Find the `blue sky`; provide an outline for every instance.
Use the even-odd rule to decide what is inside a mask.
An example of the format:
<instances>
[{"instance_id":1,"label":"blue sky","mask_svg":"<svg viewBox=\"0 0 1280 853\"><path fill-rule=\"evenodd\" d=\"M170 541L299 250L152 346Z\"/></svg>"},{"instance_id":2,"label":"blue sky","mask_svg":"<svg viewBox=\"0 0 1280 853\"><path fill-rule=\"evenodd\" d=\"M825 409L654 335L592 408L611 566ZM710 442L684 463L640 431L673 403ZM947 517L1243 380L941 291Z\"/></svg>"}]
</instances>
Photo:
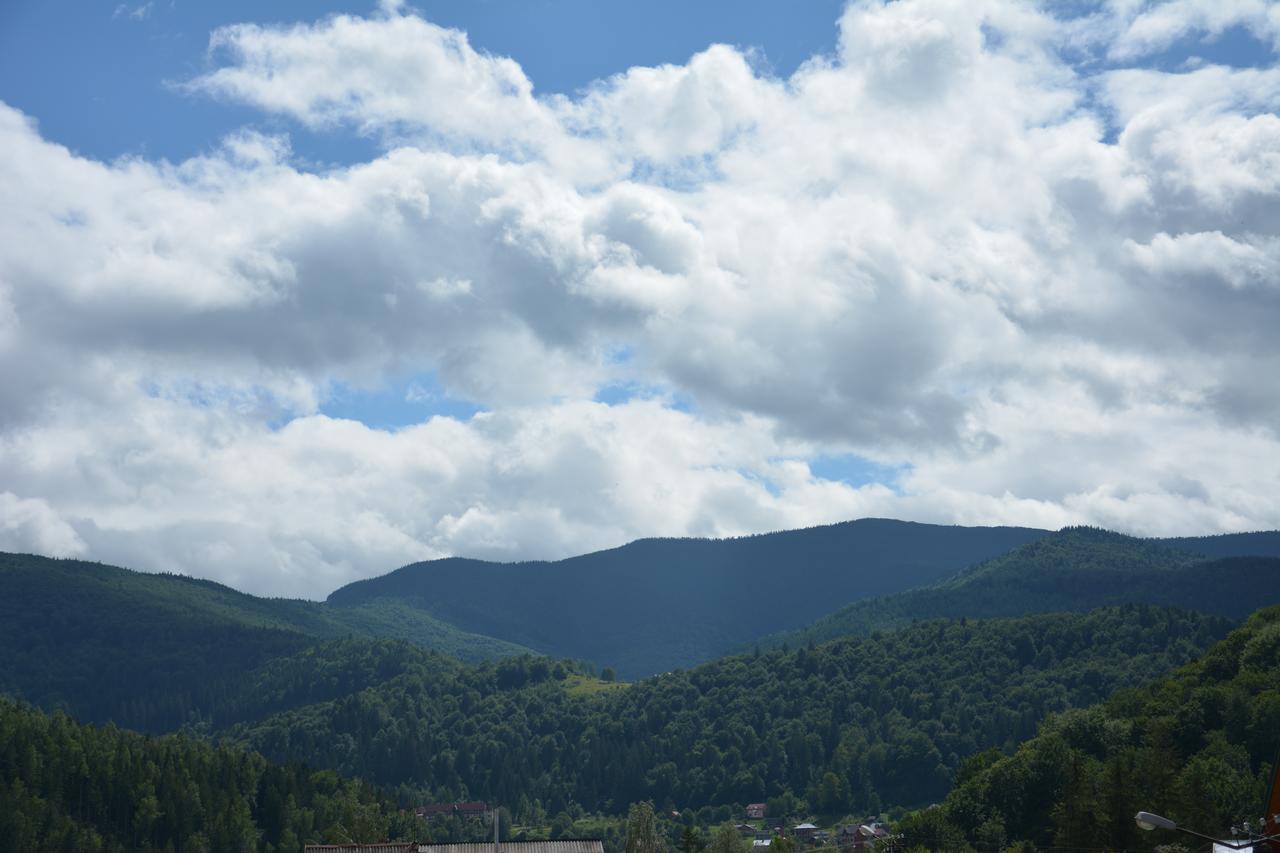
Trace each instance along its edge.
<instances>
[{"instance_id":1,"label":"blue sky","mask_svg":"<svg viewBox=\"0 0 1280 853\"><path fill-rule=\"evenodd\" d=\"M329 14L368 14L376 3L318 0L194 2L187 0L118 3L107 0L11 0L0 7L0 99L38 119L46 136L95 159L137 155L178 160L206 152L220 135L246 125L290 132L296 154L320 163L349 163L368 158L377 148L355 134L318 134L243 106L185 95L170 86L208 70L208 35L219 26L248 22L271 24L315 20ZM476 48L518 60L540 93L572 93L594 81L639 65L681 63L710 44L721 42L756 51L763 70L786 77L811 56L832 53L843 0L710 0L694 3L666 0L643 3L616 3L575 0L440 0L411 4L433 23L464 30ZM1191 58L1248 68L1266 61L1270 48L1241 25L1208 37L1193 32L1145 60L1152 67L1177 69Z\"/></svg>"},{"instance_id":2,"label":"blue sky","mask_svg":"<svg viewBox=\"0 0 1280 853\"><path fill-rule=\"evenodd\" d=\"M456 554L499 559L556 558L648 536L726 536L873 516L958 524L1095 525L1150 536L1280 528L1280 343L1280 170L1280 4L1259 0L1044 4L999 0L600 3L575 0L393 4L12 1L0 11L0 327L0 548L184 571L263 593L316 595L407 561Z\"/></svg>"},{"instance_id":3,"label":"blue sky","mask_svg":"<svg viewBox=\"0 0 1280 853\"><path fill-rule=\"evenodd\" d=\"M265 24L315 20L330 14L369 14L376 3L317 0L274 2L164 0L122 3L76 0L10 0L0 7L0 99L38 119L46 136L88 156L107 159L130 154L179 160L208 151L221 135L246 125L290 131L295 153L322 163L349 163L368 158L375 146L353 134L315 134L286 121L265 119L257 110L179 93L168 84L187 80L207 70L208 35L219 26L250 22ZM411 4L433 23L464 30L475 48L518 60L540 93L569 93L633 66L682 62L714 42L758 49L762 66L785 77L810 56L833 50L841 0L682 2L611 3L588 0L440 0Z\"/></svg>"}]
</instances>

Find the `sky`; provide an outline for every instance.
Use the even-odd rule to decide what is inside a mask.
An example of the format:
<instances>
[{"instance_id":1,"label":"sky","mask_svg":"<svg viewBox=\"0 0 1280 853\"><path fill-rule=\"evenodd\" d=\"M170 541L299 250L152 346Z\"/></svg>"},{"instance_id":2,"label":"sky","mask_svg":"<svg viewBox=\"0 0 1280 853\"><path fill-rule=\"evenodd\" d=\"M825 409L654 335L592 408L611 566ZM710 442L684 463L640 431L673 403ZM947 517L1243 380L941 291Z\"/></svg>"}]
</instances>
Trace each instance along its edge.
<instances>
[{"instance_id":1,"label":"sky","mask_svg":"<svg viewBox=\"0 0 1280 853\"><path fill-rule=\"evenodd\" d=\"M210 577L252 593L312 597L415 560L457 555L503 560L560 558L649 536L731 536L873 516L970 525L1097 525L1139 535L1184 535L1280 528L1280 4L1253 0L1046 3L940 0L603 4L586 0L224 3L16 1L0 9L0 548Z\"/></svg>"}]
</instances>

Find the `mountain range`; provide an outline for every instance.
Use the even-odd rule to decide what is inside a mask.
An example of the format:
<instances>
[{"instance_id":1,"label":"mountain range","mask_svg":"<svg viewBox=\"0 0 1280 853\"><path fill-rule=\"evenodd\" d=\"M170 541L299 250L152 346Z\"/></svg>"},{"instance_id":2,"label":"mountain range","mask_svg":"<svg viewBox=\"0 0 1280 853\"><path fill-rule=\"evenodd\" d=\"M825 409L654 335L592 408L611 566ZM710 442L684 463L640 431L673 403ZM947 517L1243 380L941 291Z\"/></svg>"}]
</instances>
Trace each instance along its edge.
<instances>
[{"instance_id":1,"label":"mountain range","mask_svg":"<svg viewBox=\"0 0 1280 853\"><path fill-rule=\"evenodd\" d=\"M1221 725L1235 752L1196 741L1238 781L1259 772L1257 751L1277 702L1256 673L1280 668L1275 628L1267 621L1223 653L1213 644L1244 616L1280 599L1280 535L1271 533L1148 541L1096 529L951 528L866 519L841 525L731 540L651 540L555 563L499 564L453 560L417 564L338 590L325 602L256 598L208 581L28 555L0 554L0 693L80 719L219 744L217 760L248 769L245 783L304 800L313 818L290 816L270 805L218 811L213 823L157 821L146 783L88 810L15 739L24 730L55 751L77 739L101 749L168 756L163 773L207 777L207 750L96 734L23 705L1 707L0 752L17 757L0 770L0 795L46 817L45 825L14 824L23 837L41 839L103 836L119 849L186 835L256 838L332 838L316 824L337 813L328 791L357 791L341 780L258 764L252 754L360 777L396 791L400 806L431 799L496 798L524 822L564 836L588 808L610 822L641 798L704 826L722 821L746 801L767 801L780 813L840 814L902 809L954 795L1037 732L1093 702L1122 702L1124 686L1145 683L1188 661L1206 676L1235 669L1193 661L1248 658L1249 679L1237 704L1217 709L1208 693L1188 697L1161 731L1180 737L1178 726ZM1002 805L971 814L962 802L913 826L917 835L1023 838L1026 818ZM1101 762L1087 783L1102 791L1124 775L1071 730L1081 766ZM158 779L153 768L86 770L58 752L59 770L103 791L102 773ZM378 826L393 826L394 805L346 796L340 809L365 810ZM980 795L1005 804L1012 783L999 775ZM1084 795L1055 788L1042 801L1060 811ZM1031 748L1036 761L1060 760L1051 743ZM1057 822L1063 840L1087 838L1084 828ZM604 664L638 680L619 683Z\"/></svg>"},{"instance_id":2,"label":"mountain range","mask_svg":"<svg viewBox=\"0 0 1280 853\"><path fill-rule=\"evenodd\" d=\"M942 579L962 569L1048 535L1046 531L1023 528L938 526L882 519L865 519L840 524L733 539L645 539L617 548L552 562L498 563L454 558L412 564L380 577L349 584L331 594L326 603L338 610L397 601L467 631L501 638L554 656L584 659L614 667L622 678L640 677L709 660L778 631L804 626L844 603L895 593Z\"/></svg>"},{"instance_id":3,"label":"mountain range","mask_svg":"<svg viewBox=\"0 0 1280 853\"><path fill-rule=\"evenodd\" d=\"M1148 541L1079 527L1055 533L1023 528L966 528L866 519L837 525L727 540L655 539L556 562L508 564L456 559L419 563L338 589L324 602L257 598L209 581L168 574L148 574L82 561L0 553L0 651L12 651L0 664L0 688L48 707L75 707L89 719L118 719L145 730L168 730L182 723L183 702L167 710L151 703L156 719L144 719L124 706L146 704L153 686L172 704L174 693L297 651L318 640L348 636L400 639L471 662L531 653L588 661L628 679L680 668L753 646L818 641L941 617L1009 616L1134 602L1176 605L1234 618L1278 600L1272 579L1280 568L1280 532Z\"/></svg>"},{"instance_id":4,"label":"mountain range","mask_svg":"<svg viewBox=\"0 0 1280 853\"><path fill-rule=\"evenodd\" d=\"M935 583L873 600L851 603L805 628L766 639L765 644L812 642L894 628L923 619L1000 617L1041 612L1082 611L1105 606L1137 602L1183 607L1239 620L1264 605L1280 602L1276 582L1280 577L1280 558L1262 555L1278 553L1280 537L1265 533L1201 539L1143 540L1095 528L1067 528ZM1209 558L1204 552L1234 555Z\"/></svg>"}]
</instances>

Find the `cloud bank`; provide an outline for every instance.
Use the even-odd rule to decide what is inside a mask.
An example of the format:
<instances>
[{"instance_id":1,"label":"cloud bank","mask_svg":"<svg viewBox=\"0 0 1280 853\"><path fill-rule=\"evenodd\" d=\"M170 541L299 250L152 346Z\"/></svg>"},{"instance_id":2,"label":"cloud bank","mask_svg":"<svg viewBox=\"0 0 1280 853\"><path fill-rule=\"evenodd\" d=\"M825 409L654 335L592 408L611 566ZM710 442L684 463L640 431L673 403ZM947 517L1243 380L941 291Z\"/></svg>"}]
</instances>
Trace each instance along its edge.
<instances>
[{"instance_id":1,"label":"cloud bank","mask_svg":"<svg viewBox=\"0 0 1280 853\"><path fill-rule=\"evenodd\" d=\"M297 162L285 137L244 128L188 161L92 161L45 139L31 118L0 104L0 187L12 203L0 207L0 546L206 575L254 592L315 595L413 559L459 554L504 559L558 557L650 535L730 535L876 515L968 524L1096 524L1147 535L1280 527L1280 115L1280 15L1272 3L1112 4L1064 18L1020 2L853 2L839 21L839 49L778 80L740 49L715 44L678 66L630 69L573 96L540 97L519 65L399 7L289 26L234 25L211 35L209 71L182 84L187 96L245 104L319 132L370 136L383 152L369 162L319 169ZM483 411L389 430L321 414L336 387L376 388L419 374ZM1242 69L1195 62L1159 71L1147 59L1177 43L1216 38L1234 27L1271 47L1271 65ZM823 478L820 460L851 455L895 473L882 483Z\"/></svg>"}]
</instances>

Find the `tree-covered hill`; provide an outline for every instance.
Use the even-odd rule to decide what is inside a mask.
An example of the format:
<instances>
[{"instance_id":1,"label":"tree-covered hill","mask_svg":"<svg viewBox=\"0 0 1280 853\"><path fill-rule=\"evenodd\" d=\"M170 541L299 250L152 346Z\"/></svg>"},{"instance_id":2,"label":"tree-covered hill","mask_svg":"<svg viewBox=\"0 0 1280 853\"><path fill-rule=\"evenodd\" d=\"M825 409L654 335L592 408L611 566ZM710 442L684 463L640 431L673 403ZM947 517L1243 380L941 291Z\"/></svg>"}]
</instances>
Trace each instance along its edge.
<instances>
[{"instance_id":1,"label":"tree-covered hill","mask_svg":"<svg viewBox=\"0 0 1280 853\"><path fill-rule=\"evenodd\" d=\"M1153 540L1168 547L1186 551L1209 557L1227 557L1260 556L1280 557L1280 531L1258 531L1254 532L1191 537L1178 537Z\"/></svg>"},{"instance_id":2,"label":"tree-covered hill","mask_svg":"<svg viewBox=\"0 0 1280 853\"><path fill-rule=\"evenodd\" d=\"M346 840L352 834L366 838L411 837L419 828L395 804L366 784L342 779L331 771L313 771L299 765L274 766L257 754L178 736L152 738L111 727L99 728L79 724L61 713L49 714L0 698L0 851L77 851L109 853L175 851L207 853L214 851L299 851L304 843Z\"/></svg>"},{"instance_id":3,"label":"tree-covered hill","mask_svg":"<svg viewBox=\"0 0 1280 853\"><path fill-rule=\"evenodd\" d=\"M601 692L576 690L576 679L564 667L536 657L471 667L409 660L401 672L379 686L235 728L233 738L276 759L302 760L388 785L406 784L444 799L463 796L512 803L517 812L558 812L574 805L616 814L632 802L648 798L664 808L717 807L782 797L780 808L805 798L816 811L836 815L940 798L965 757L991 746L1010 748L1031 733L1044 714L1100 700L1116 688L1189 660L1226 632L1228 622L1188 612L1136 606L1080 615L1048 615L983 622L946 621L915 625L901 631L807 648L738 656Z\"/></svg>"},{"instance_id":4,"label":"tree-covered hill","mask_svg":"<svg viewBox=\"0 0 1280 853\"><path fill-rule=\"evenodd\" d=\"M338 607L358 606L376 599L403 601L467 631L503 638L555 656L590 660L615 667L625 677L637 677L695 664L748 645L766 634L807 624L842 603L904 590L940 579L970 565L1046 535L1046 531L1018 528L948 527L879 519L865 519L841 524L734 539L647 539L610 550L553 562L500 563L455 558L414 564L378 578L354 583L332 593L327 602Z\"/></svg>"},{"instance_id":5,"label":"tree-covered hill","mask_svg":"<svg viewBox=\"0 0 1280 853\"><path fill-rule=\"evenodd\" d=\"M1141 809L1162 814L1189 828L1224 838L1232 825L1261 817L1273 760L1280 749L1280 606L1261 610L1201 658L1146 686L1120 691L1101 704L1055 716L1011 755L985 754L969 761L941 808L914 815L902 823L910 845L957 848L969 843L981 848L1021 839L1039 846L1147 850L1179 840L1168 833L1137 831L1132 816Z\"/></svg>"},{"instance_id":6,"label":"tree-covered hill","mask_svg":"<svg viewBox=\"0 0 1280 853\"><path fill-rule=\"evenodd\" d=\"M93 563L0 553L0 690L47 708L64 707L87 721L108 721L149 731L169 730L186 723L190 692L242 675L278 657L297 653L320 639L352 635L401 637L471 660L525 653L520 646L459 631L424 612L394 602L339 609L313 602L256 598L215 583L172 575L145 574Z\"/></svg>"},{"instance_id":7,"label":"tree-covered hill","mask_svg":"<svg viewBox=\"0 0 1280 853\"><path fill-rule=\"evenodd\" d=\"M855 602L801 630L779 634L765 640L768 645L804 643L898 627L921 619L1008 616L1039 612L1076 611L1127 603L1145 603L1190 608L1239 620L1263 605L1280 602L1280 557L1232 557L1213 559L1168 546L1159 540L1139 539L1094 528L1067 528L929 586L871 600ZM1242 540L1235 540L1239 549L1265 548L1265 541L1252 547Z\"/></svg>"}]
</instances>

